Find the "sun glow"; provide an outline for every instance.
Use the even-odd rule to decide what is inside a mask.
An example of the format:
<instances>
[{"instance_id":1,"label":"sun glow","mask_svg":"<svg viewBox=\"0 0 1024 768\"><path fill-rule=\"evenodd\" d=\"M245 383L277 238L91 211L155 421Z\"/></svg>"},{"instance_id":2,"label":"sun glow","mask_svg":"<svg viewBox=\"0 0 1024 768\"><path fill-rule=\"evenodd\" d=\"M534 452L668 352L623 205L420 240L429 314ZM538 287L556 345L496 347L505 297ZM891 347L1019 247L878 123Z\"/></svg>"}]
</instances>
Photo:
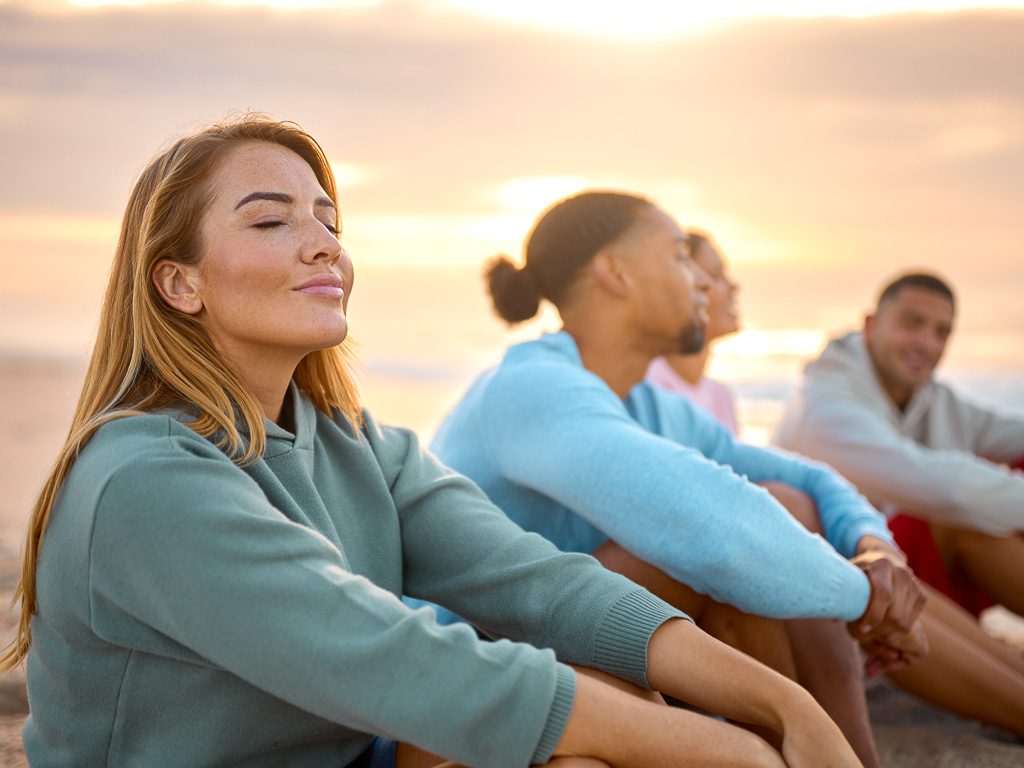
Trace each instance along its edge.
<instances>
[{"instance_id":1,"label":"sun glow","mask_svg":"<svg viewBox=\"0 0 1024 768\"><path fill-rule=\"evenodd\" d=\"M499 196L502 203L513 208L537 213L554 202L588 186L586 179L579 177L535 177L509 180L500 187Z\"/></svg>"},{"instance_id":2,"label":"sun glow","mask_svg":"<svg viewBox=\"0 0 1024 768\"><path fill-rule=\"evenodd\" d=\"M818 330L779 330L765 331L753 329L747 329L736 335L724 340L716 346L716 354L735 357L748 358L778 355L809 357L819 353L826 340L826 332Z\"/></svg>"},{"instance_id":3,"label":"sun glow","mask_svg":"<svg viewBox=\"0 0 1024 768\"><path fill-rule=\"evenodd\" d=\"M336 185L342 188L355 187L366 182L369 176L369 174L366 169L359 166L341 162L328 159L335 178Z\"/></svg>"},{"instance_id":4,"label":"sun glow","mask_svg":"<svg viewBox=\"0 0 1024 768\"><path fill-rule=\"evenodd\" d=\"M57 216L46 214L0 214L0 242L22 244L40 242L81 243L115 243L120 229L120 219L112 216L95 216L70 214Z\"/></svg>"},{"instance_id":5,"label":"sun glow","mask_svg":"<svg viewBox=\"0 0 1024 768\"><path fill-rule=\"evenodd\" d=\"M549 0L408 0L408 4L434 10L445 5L481 16L540 26L603 34L646 36L672 34L720 23L748 18L833 16L857 18L886 14L917 12L952 12L978 8L991 9L1024 7L1019 0L993 0L981 3L964 2L960 0L785 0L769 5L753 0L723 0L715 4L667 3L662 0L633 0L629 3L587 0L562 0L553 3ZM211 4L227 6L263 6L283 10L359 8L385 4L396 0L204 0ZM67 4L80 7L129 6L177 3L196 0L64 0Z\"/></svg>"},{"instance_id":6,"label":"sun glow","mask_svg":"<svg viewBox=\"0 0 1024 768\"><path fill-rule=\"evenodd\" d=\"M670 34L711 24L746 18L769 17L812 17L835 16L858 18L890 13L952 11L976 8L1020 8L1024 3L995 0L991 2L973 3L954 0L784 0L767 6L757 0L722 0L716 3L666 3L662 0L634 0L628 3L587 0L565 0L553 3L548 0L447 0L451 4L476 14L549 26L603 33L645 35Z\"/></svg>"},{"instance_id":7,"label":"sun glow","mask_svg":"<svg viewBox=\"0 0 1024 768\"><path fill-rule=\"evenodd\" d=\"M294 10L336 7L366 7L381 4L385 0L208 0L211 4L227 6L264 6L284 10ZM122 6L135 6L180 3L189 0L65 0L71 5L83 7Z\"/></svg>"}]
</instances>

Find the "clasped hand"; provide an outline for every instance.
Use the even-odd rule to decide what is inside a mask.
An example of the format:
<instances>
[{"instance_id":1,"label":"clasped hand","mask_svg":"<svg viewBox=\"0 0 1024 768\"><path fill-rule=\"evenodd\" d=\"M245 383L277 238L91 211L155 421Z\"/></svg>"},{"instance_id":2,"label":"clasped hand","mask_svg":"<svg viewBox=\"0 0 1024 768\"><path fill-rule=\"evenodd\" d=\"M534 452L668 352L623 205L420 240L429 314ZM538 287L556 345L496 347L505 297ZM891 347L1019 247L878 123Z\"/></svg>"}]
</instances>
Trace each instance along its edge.
<instances>
[{"instance_id":1,"label":"clasped hand","mask_svg":"<svg viewBox=\"0 0 1024 768\"><path fill-rule=\"evenodd\" d=\"M865 668L869 677L874 677L888 671L904 668L922 659L928 652L927 640L918 619L926 601L924 591L898 552L882 542L862 551L852 562L863 570L869 581L871 590L867 608L861 617L848 625L850 632L860 643L866 655Z\"/></svg>"}]
</instances>

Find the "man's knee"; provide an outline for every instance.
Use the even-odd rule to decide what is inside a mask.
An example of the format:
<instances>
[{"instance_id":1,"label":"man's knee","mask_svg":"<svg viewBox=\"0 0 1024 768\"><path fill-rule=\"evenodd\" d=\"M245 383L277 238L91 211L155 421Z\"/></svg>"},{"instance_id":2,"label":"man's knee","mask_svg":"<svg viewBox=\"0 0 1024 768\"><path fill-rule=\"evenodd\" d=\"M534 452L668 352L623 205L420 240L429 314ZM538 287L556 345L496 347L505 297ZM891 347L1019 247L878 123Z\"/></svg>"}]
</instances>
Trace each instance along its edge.
<instances>
[{"instance_id":1,"label":"man's knee","mask_svg":"<svg viewBox=\"0 0 1024 768\"><path fill-rule=\"evenodd\" d=\"M630 579L664 601L683 611L699 622L711 602L711 598L676 580L652 564L638 558L612 540L608 540L591 554L606 568Z\"/></svg>"},{"instance_id":2,"label":"man's knee","mask_svg":"<svg viewBox=\"0 0 1024 768\"><path fill-rule=\"evenodd\" d=\"M971 529L940 525L935 523L928 523L933 539L940 552L946 554L961 555L973 553L983 554L994 548L1015 548L1022 545L1020 535L1010 534L1003 536L997 536Z\"/></svg>"},{"instance_id":3,"label":"man's knee","mask_svg":"<svg viewBox=\"0 0 1024 768\"><path fill-rule=\"evenodd\" d=\"M809 495L791 486L777 482L765 482L759 484L770 493L790 512L792 516L812 532L821 534L823 531L815 502Z\"/></svg>"}]
</instances>

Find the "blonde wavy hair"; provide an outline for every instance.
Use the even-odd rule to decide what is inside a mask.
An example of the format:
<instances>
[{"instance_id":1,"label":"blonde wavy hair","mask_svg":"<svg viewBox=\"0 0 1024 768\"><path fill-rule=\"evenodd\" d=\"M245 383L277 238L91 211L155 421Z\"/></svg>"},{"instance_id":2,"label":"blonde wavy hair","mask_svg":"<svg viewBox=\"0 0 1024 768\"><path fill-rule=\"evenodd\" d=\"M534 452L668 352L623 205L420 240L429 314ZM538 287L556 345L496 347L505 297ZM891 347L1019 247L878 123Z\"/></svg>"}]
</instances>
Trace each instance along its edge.
<instances>
[{"instance_id":1,"label":"blonde wavy hair","mask_svg":"<svg viewBox=\"0 0 1024 768\"><path fill-rule=\"evenodd\" d=\"M153 160L142 173L129 198L102 307L96 341L67 438L34 503L26 535L21 573L13 598L22 604L17 634L0 659L0 674L22 662L31 645L31 619L36 611L36 566L49 515L59 490L81 449L99 427L111 421L178 403L189 403L199 416L187 425L207 439L222 432L218 445L240 466L257 460L265 449L264 410L246 384L215 351L200 321L165 304L150 278L154 265L164 257L186 264L200 263L204 250L200 225L213 196L211 178L229 153L244 142L270 142L294 151L310 166L323 189L337 206L336 183L326 157L315 140L296 125L251 113L234 120L213 125L179 140ZM350 341L338 345L309 353L299 364L293 377L299 389L325 413L340 412L358 426L362 421ZM236 420L244 422L250 440L243 442Z\"/></svg>"}]
</instances>

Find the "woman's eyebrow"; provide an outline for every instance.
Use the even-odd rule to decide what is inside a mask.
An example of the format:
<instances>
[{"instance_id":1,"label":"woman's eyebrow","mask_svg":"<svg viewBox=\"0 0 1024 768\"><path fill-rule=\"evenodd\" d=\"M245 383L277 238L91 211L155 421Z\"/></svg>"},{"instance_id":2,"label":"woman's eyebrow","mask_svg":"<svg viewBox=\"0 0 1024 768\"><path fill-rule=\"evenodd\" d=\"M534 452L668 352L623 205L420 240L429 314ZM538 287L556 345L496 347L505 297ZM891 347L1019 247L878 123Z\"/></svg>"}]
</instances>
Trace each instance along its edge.
<instances>
[{"instance_id":1,"label":"woman's eyebrow","mask_svg":"<svg viewBox=\"0 0 1024 768\"><path fill-rule=\"evenodd\" d=\"M260 200L266 200L288 204L294 203L294 198L290 195L286 193L276 192L253 192L242 199L235 207L236 211L245 205L253 201ZM332 209L337 209L334 203L329 197L318 197L314 202L315 207L328 207Z\"/></svg>"},{"instance_id":2,"label":"woman's eyebrow","mask_svg":"<svg viewBox=\"0 0 1024 768\"><path fill-rule=\"evenodd\" d=\"M266 200L290 204L294 202L294 198L289 194L277 192L253 192L242 199L235 207L236 211L245 205L256 200Z\"/></svg>"}]
</instances>

